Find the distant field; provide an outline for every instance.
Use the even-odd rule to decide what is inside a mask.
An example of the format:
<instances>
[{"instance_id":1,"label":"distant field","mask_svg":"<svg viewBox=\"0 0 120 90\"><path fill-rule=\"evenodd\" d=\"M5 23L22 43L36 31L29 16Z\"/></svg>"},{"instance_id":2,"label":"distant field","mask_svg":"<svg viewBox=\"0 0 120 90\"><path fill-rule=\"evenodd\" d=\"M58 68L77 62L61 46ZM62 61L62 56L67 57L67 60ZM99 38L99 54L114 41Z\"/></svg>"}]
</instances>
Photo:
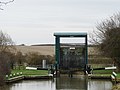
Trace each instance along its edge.
<instances>
[{"instance_id":1,"label":"distant field","mask_svg":"<svg viewBox=\"0 0 120 90\"><path fill-rule=\"evenodd\" d=\"M50 45L46 46L16 46L17 50L17 51L21 51L23 54L31 52L37 52L43 55L55 55L55 46L51 46ZM94 47L89 47L88 49L88 53L89 55L93 55L98 54L98 52L96 48L94 51Z\"/></svg>"},{"instance_id":2,"label":"distant field","mask_svg":"<svg viewBox=\"0 0 120 90\"><path fill-rule=\"evenodd\" d=\"M42 45L40 46L15 46L17 49L17 51L20 51L24 54L25 53L33 52L37 52L43 55L55 55L55 46L47 45ZM98 57L99 53L99 52L97 48L95 47L88 47L88 55L94 55L92 56L97 55Z\"/></svg>"},{"instance_id":3,"label":"distant field","mask_svg":"<svg viewBox=\"0 0 120 90\"><path fill-rule=\"evenodd\" d=\"M42 55L51 55L51 56L55 54L54 51L55 53L54 46L16 46L17 50L17 51L21 51L23 54L31 52L37 52L41 54Z\"/></svg>"}]
</instances>

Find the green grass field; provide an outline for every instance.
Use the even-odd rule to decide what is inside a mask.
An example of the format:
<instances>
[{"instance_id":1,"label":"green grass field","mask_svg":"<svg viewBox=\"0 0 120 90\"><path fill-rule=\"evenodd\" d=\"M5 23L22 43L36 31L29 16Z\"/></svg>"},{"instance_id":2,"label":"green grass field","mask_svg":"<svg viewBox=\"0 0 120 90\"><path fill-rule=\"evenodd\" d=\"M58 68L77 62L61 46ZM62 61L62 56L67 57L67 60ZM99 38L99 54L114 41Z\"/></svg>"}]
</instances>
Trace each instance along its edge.
<instances>
[{"instance_id":1,"label":"green grass field","mask_svg":"<svg viewBox=\"0 0 120 90\"><path fill-rule=\"evenodd\" d=\"M117 78L120 79L120 73L117 73Z\"/></svg>"},{"instance_id":2,"label":"green grass field","mask_svg":"<svg viewBox=\"0 0 120 90\"><path fill-rule=\"evenodd\" d=\"M14 69L16 70L12 70L11 74L18 73L22 72L24 76L25 75L27 76L32 75L48 75L48 70L30 70L20 69L22 70ZM112 75L113 70L93 70L93 74L95 75L99 75L97 76L101 75L108 76ZM120 78L120 73L117 73L117 78Z\"/></svg>"},{"instance_id":3,"label":"green grass field","mask_svg":"<svg viewBox=\"0 0 120 90\"><path fill-rule=\"evenodd\" d=\"M93 70L93 74L112 74L113 70Z\"/></svg>"},{"instance_id":4,"label":"green grass field","mask_svg":"<svg viewBox=\"0 0 120 90\"><path fill-rule=\"evenodd\" d=\"M25 75L48 75L48 70L12 70L11 74L12 72L12 74L17 73L18 73L22 72L24 76Z\"/></svg>"}]
</instances>

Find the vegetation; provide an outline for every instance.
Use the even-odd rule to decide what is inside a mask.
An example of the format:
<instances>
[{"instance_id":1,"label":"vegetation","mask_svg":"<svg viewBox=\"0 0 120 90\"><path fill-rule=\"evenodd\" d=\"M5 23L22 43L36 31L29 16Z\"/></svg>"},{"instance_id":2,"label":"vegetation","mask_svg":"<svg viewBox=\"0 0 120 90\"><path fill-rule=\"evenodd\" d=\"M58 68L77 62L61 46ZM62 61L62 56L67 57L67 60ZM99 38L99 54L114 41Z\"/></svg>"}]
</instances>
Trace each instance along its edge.
<instances>
[{"instance_id":1,"label":"vegetation","mask_svg":"<svg viewBox=\"0 0 120 90\"><path fill-rule=\"evenodd\" d=\"M22 72L24 76L25 75L29 75L27 76L32 75L48 75L48 70L12 70L11 74L12 72L12 74L17 73L18 73Z\"/></svg>"},{"instance_id":2,"label":"vegetation","mask_svg":"<svg viewBox=\"0 0 120 90\"><path fill-rule=\"evenodd\" d=\"M13 42L11 38L10 39L9 35L6 34L1 31L0 32L0 84L1 86L4 82L4 80L5 74L9 74L10 72L9 66L10 62L10 58L11 59L9 54L11 53L10 50L13 46ZM15 0L0 0L0 10L3 10L2 6L12 2Z\"/></svg>"},{"instance_id":3,"label":"vegetation","mask_svg":"<svg viewBox=\"0 0 120 90\"><path fill-rule=\"evenodd\" d=\"M107 74L111 75L113 71L114 70L93 70L93 74Z\"/></svg>"},{"instance_id":4,"label":"vegetation","mask_svg":"<svg viewBox=\"0 0 120 90\"><path fill-rule=\"evenodd\" d=\"M14 48L14 44L12 40L8 34L4 33L1 30L0 33L0 82L1 80L0 85L2 85L4 83L5 75L9 75L11 72L12 69L12 72L23 72L24 75L45 75L49 72L45 71L39 71L29 70L25 70L21 69L21 65L22 67L29 66L35 66L37 65L38 67L42 66L42 60L46 60L47 62L47 64L51 64L54 63L54 56L46 55L41 55L37 53L32 53L22 54L19 50L17 53L15 46Z\"/></svg>"},{"instance_id":5,"label":"vegetation","mask_svg":"<svg viewBox=\"0 0 120 90\"><path fill-rule=\"evenodd\" d=\"M41 55L38 53L30 53L26 54L26 60L28 65L37 65L41 66L42 65L42 61L45 60L47 61L47 64L52 64L54 61L54 57L53 57L49 55Z\"/></svg>"},{"instance_id":6,"label":"vegetation","mask_svg":"<svg viewBox=\"0 0 120 90\"><path fill-rule=\"evenodd\" d=\"M117 78L120 79L120 73L117 73Z\"/></svg>"},{"instance_id":7,"label":"vegetation","mask_svg":"<svg viewBox=\"0 0 120 90\"><path fill-rule=\"evenodd\" d=\"M15 50L14 45L13 47L14 44L12 40L8 34L4 33L1 31L0 32L0 82L1 80L0 84L1 86L4 82L4 79L5 75L10 73L10 66L12 57L11 54L13 54L9 51L13 50L11 51Z\"/></svg>"},{"instance_id":8,"label":"vegetation","mask_svg":"<svg viewBox=\"0 0 120 90\"><path fill-rule=\"evenodd\" d=\"M97 25L97 30L98 31L94 32L95 37L92 38L92 39L94 43L95 44L96 44L101 52L101 54L107 57L112 58L112 59L117 66L118 66L118 70L120 70L120 56L119 51L120 53L120 46L119 48L120 44L120 13L116 14L113 15L113 16L108 19L107 19L101 23Z\"/></svg>"},{"instance_id":9,"label":"vegetation","mask_svg":"<svg viewBox=\"0 0 120 90\"><path fill-rule=\"evenodd\" d=\"M120 90L120 85L119 84L114 86L113 86L112 90Z\"/></svg>"}]
</instances>

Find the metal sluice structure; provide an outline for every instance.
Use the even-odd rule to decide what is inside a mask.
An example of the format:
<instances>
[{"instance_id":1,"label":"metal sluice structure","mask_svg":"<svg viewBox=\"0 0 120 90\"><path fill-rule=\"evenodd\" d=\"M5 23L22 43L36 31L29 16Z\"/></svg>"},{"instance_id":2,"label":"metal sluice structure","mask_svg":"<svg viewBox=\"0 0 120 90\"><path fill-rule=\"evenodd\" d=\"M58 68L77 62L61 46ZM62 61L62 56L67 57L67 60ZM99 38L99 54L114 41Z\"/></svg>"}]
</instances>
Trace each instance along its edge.
<instances>
[{"instance_id":1,"label":"metal sluice structure","mask_svg":"<svg viewBox=\"0 0 120 90\"><path fill-rule=\"evenodd\" d=\"M70 45L70 44L67 46L61 46L60 49L60 58L59 67L61 70L65 70L74 69L74 70L77 69L81 69L81 70L85 68L85 47L82 45L77 46L75 45Z\"/></svg>"},{"instance_id":2,"label":"metal sluice structure","mask_svg":"<svg viewBox=\"0 0 120 90\"><path fill-rule=\"evenodd\" d=\"M64 70L77 69L82 69L87 70L88 58L88 50L87 46L88 48L87 37L87 33L83 33L79 32L74 33L70 32L71 33L54 33L55 39L55 57L56 63L55 61L56 72L60 70ZM85 40L85 44L83 45L78 44L77 46L77 44L71 45L73 44L69 45L71 44L61 45L60 42L60 38L77 38L75 37L79 38L83 38L84 36Z\"/></svg>"}]
</instances>

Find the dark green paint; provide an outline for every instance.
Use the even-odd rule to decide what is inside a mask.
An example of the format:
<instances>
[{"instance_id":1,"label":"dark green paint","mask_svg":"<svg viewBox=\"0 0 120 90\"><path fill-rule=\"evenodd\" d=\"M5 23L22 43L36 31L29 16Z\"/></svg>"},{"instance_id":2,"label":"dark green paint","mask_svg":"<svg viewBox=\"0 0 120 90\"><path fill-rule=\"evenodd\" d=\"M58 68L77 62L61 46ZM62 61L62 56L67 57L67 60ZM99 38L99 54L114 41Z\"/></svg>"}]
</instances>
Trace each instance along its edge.
<instances>
[{"instance_id":1,"label":"dark green paint","mask_svg":"<svg viewBox=\"0 0 120 90\"><path fill-rule=\"evenodd\" d=\"M70 38L79 37L85 37L85 63L87 67L88 61L88 50L87 46L88 48L87 37L87 33L82 33L78 32L72 33L74 32L70 32L68 33L54 33L55 39L55 52L56 56L55 54L56 64L56 69L59 69L59 65L60 61L59 63L60 59L60 37L66 37Z\"/></svg>"}]
</instances>

